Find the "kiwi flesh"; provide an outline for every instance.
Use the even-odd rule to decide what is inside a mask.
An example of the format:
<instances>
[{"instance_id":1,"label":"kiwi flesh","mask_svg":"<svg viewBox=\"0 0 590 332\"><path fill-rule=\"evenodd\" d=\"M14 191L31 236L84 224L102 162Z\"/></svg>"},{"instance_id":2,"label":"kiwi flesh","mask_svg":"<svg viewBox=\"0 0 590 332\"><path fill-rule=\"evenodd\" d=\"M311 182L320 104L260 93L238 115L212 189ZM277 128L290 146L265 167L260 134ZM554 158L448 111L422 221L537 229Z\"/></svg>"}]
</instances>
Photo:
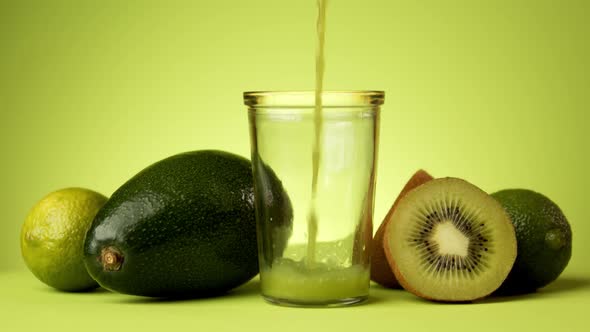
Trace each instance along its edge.
<instances>
[{"instance_id":1,"label":"kiwi flesh","mask_svg":"<svg viewBox=\"0 0 590 332\"><path fill-rule=\"evenodd\" d=\"M405 289L420 297L435 301L456 302L472 301L486 296L498 289L509 273L516 259L517 245L514 227L508 215L499 203L482 190L464 180L453 178L443 178L430 181L410 191L400 200L385 229L384 246L387 259L392 268L396 278Z\"/></svg>"},{"instance_id":2,"label":"kiwi flesh","mask_svg":"<svg viewBox=\"0 0 590 332\"><path fill-rule=\"evenodd\" d=\"M373 239L371 258L371 280L387 288L401 288L401 286L396 279L392 269L387 259L384 248L384 241L385 228L390 221L392 215L396 208L399 201L407 192L433 179L433 177L425 171L420 169L413 175L403 188L379 227Z\"/></svg>"}]
</instances>

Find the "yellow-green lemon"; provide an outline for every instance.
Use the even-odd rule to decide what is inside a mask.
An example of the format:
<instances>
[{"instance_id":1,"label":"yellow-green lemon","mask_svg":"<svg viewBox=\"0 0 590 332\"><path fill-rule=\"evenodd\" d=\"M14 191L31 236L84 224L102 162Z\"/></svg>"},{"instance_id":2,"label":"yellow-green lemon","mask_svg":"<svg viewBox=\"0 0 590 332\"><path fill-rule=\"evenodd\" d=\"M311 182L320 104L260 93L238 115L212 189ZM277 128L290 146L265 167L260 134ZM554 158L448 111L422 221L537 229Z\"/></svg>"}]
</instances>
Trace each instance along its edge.
<instances>
[{"instance_id":1,"label":"yellow-green lemon","mask_svg":"<svg viewBox=\"0 0 590 332\"><path fill-rule=\"evenodd\" d=\"M106 203L107 198L101 194L87 189L79 188L67 188L50 193L39 201L31 210L27 216L21 230L20 241L22 255L27 266L30 270L39 280L52 287L64 291L82 291L95 288L99 285L87 273L83 260L83 246L86 233L99 209Z\"/></svg>"}]
</instances>

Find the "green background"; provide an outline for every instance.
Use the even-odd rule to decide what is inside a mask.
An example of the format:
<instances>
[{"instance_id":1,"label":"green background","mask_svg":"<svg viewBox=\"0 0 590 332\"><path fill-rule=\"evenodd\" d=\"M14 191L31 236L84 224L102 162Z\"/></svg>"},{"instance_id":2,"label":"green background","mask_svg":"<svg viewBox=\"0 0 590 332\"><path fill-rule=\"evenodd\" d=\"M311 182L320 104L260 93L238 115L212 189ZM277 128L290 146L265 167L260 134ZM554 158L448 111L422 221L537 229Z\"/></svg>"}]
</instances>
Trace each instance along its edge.
<instances>
[{"instance_id":1,"label":"green background","mask_svg":"<svg viewBox=\"0 0 590 332\"><path fill-rule=\"evenodd\" d=\"M25 271L18 245L20 226L32 205L50 191L69 186L87 187L108 195L144 167L167 156L189 150L217 148L249 156L248 125L241 92L248 90L285 90L314 88L315 0L115 1L0 1L0 185L0 267L6 302L32 306L27 310L39 311L49 303L64 303L50 310L76 310L80 304L102 303L97 312L109 312L105 302L125 303L112 319L123 319L134 299L103 293L84 296L52 293ZM381 221L406 180L419 167L437 176L460 176L490 192L513 187L533 188L554 200L569 218L574 234L572 260L561 279L544 293L514 301L485 303L499 316L521 310L545 327L564 325L558 321L551 323L549 315L557 310L563 319L573 319L588 302L590 227L588 220L588 175L590 83L590 1L450 1L332 0L328 6L326 89L377 89L387 91L382 115L374 226ZM430 306L402 292L389 292L375 288L375 303L354 309L358 317L387 317L411 324L429 314L432 320L422 321L424 328L474 312L485 329L494 327L492 317L484 317L481 306ZM161 319L201 317L204 310L227 307L221 298L202 302L154 303L154 307L168 306ZM266 305L249 289L249 296L228 298L229 308L239 308L241 303L253 303L251 309L238 311L242 316L287 318L298 312ZM286 329L294 329L320 318L331 318L344 328L363 327L362 323L346 323L352 316L344 311L303 311L307 317ZM135 314L147 319L153 310L143 308ZM520 317L514 314L506 319L515 327Z\"/></svg>"}]
</instances>

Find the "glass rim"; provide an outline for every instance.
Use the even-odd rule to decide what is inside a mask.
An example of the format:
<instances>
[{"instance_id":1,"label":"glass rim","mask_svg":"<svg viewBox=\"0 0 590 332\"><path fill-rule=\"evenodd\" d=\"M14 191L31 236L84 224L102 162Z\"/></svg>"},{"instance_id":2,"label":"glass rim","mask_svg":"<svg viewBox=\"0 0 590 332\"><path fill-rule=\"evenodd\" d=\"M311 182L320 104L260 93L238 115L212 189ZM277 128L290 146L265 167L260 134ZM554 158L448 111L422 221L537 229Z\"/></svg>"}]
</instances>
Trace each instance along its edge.
<instances>
[{"instance_id":1,"label":"glass rim","mask_svg":"<svg viewBox=\"0 0 590 332\"><path fill-rule=\"evenodd\" d=\"M243 93L244 104L251 108L311 108L315 107L315 91L311 90L301 90L299 91L248 91ZM333 91L322 91L322 107L341 107L345 108L352 107L375 107L384 104L384 91L374 90L337 90Z\"/></svg>"}]
</instances>

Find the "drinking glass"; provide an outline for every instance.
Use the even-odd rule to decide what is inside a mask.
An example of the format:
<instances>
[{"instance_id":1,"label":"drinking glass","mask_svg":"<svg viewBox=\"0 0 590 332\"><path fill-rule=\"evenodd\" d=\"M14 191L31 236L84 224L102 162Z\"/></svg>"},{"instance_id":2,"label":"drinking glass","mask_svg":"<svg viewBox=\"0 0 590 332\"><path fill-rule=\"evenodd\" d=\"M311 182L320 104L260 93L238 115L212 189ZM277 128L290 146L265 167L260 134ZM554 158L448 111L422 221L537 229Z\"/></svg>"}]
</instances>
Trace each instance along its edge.
<instances>
[{"instance_id":1,"label":"drinking glass","mask_svg":"<svg viewBox=\"0 0 590 332\"><path fill-rule=\"evenodd\" d=\"M321 112L316 113L314 91L295 92L244 92L244 100L249 112L249 117L260 269L261 296L271 303L294 306L335 306L359 303L367 299L369 293L370 267L370 248L372 231L380 107L385 99L382 91L323 91ZM317 154L314 160L314 147Z\"/></svg>"}]
</instances>

